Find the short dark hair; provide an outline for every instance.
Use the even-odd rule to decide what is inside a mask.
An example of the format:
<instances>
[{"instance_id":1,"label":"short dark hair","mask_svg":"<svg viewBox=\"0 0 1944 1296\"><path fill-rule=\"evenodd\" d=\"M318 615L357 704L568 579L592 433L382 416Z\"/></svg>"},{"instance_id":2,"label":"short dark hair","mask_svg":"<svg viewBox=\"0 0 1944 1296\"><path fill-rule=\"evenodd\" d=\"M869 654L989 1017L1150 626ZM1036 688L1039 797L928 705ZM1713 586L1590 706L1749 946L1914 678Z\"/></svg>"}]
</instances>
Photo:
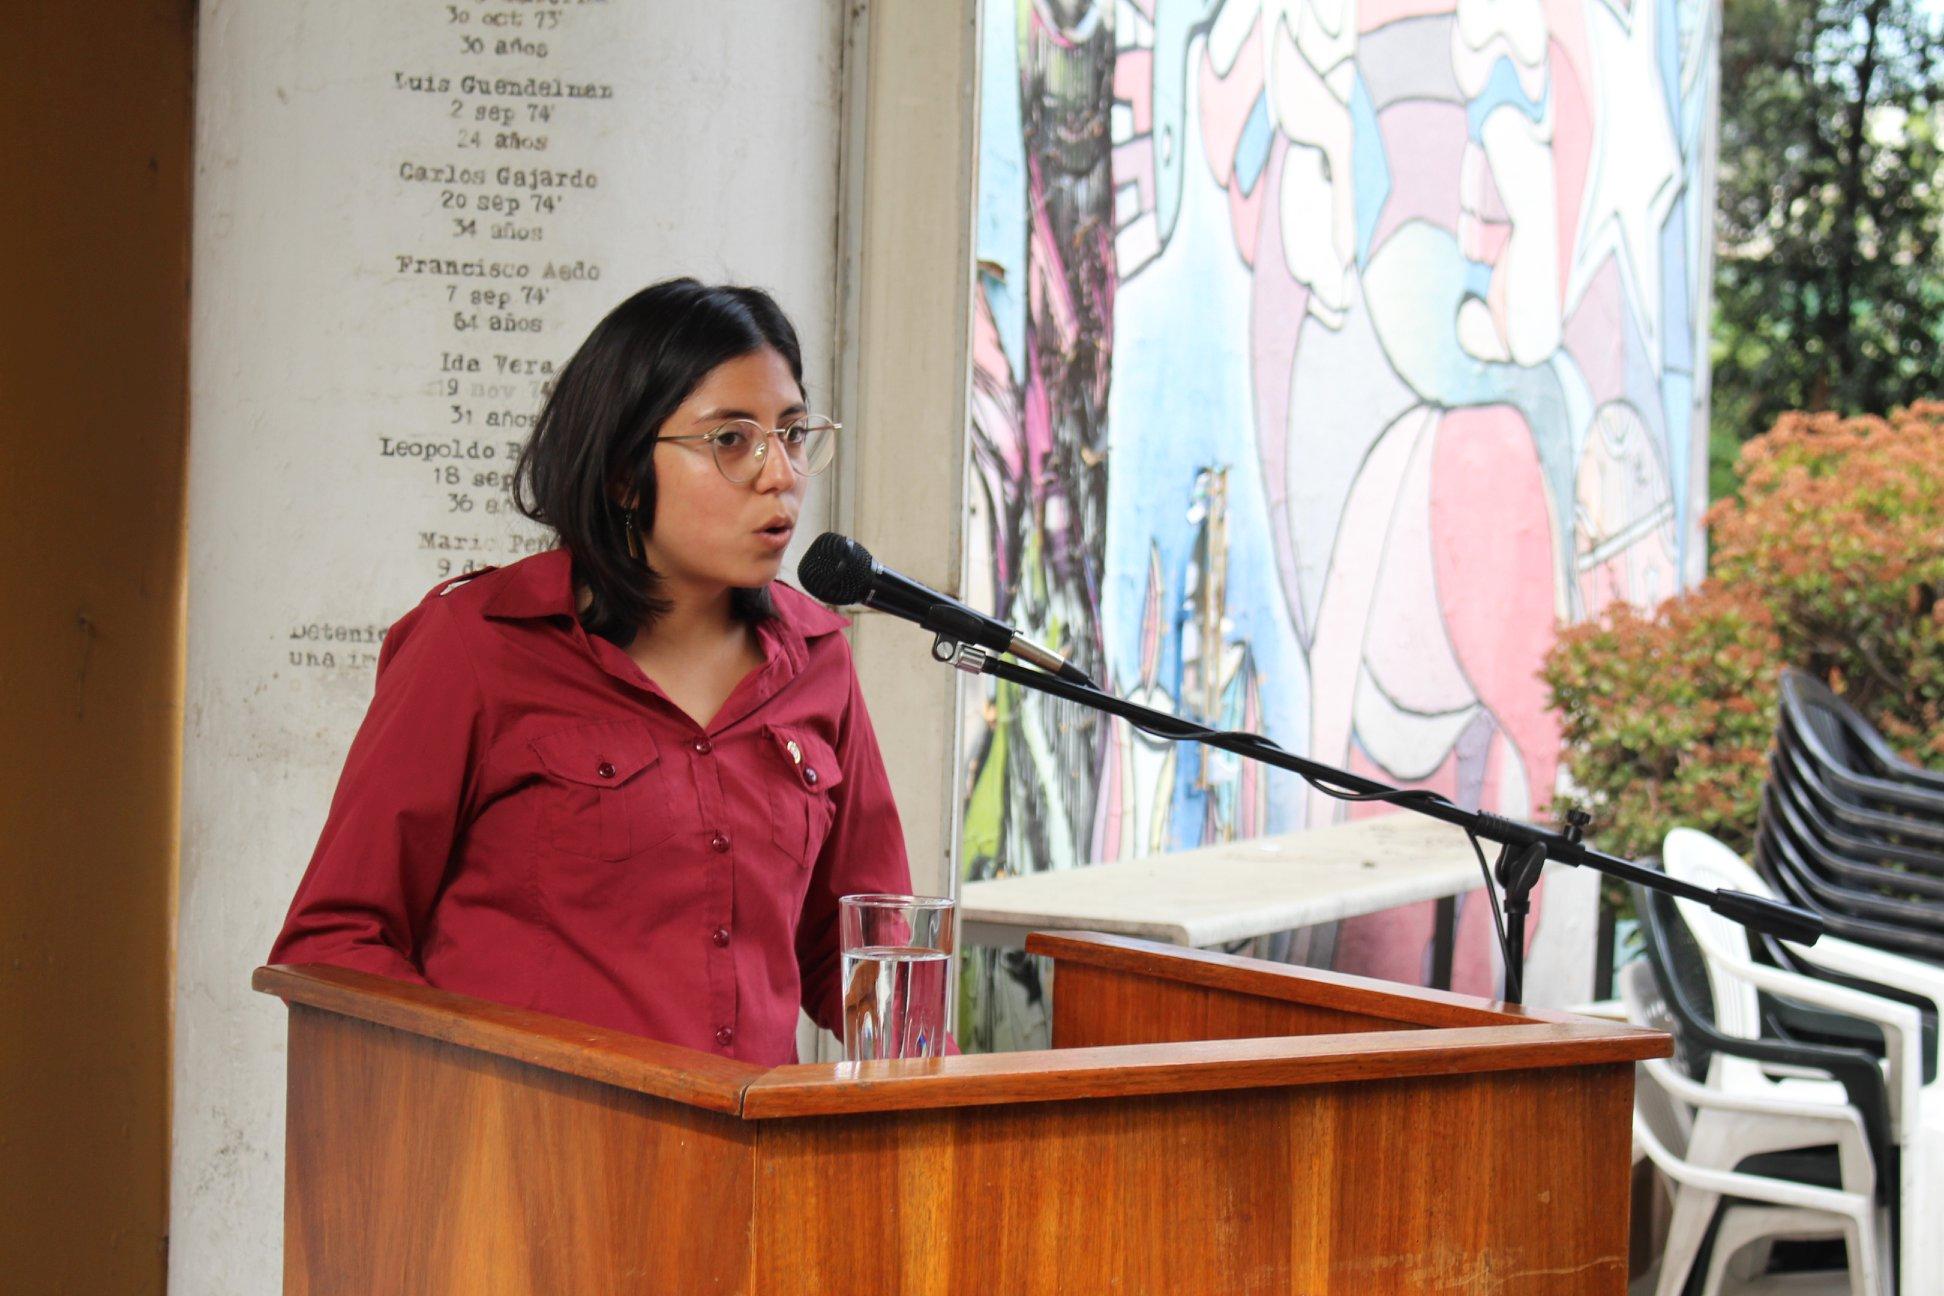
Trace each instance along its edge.
<instances>
[{"instance_id":1,"label":"short dark hair","mask_svg":"<svg viewBox=\"0 0 1944 1296\"><path fill-rule=\"evenodd\" d=\"M513 500L522 515L552 528L571 555L575 579L591 596L578 618L587 631L626 647L640 626L669 611L669 602L658 595L660 576L630 552L630 527L648 534L654 517L657 486L652 454L662 425L716 366L767 347L779 352L802 387L802 357L796 332L774 300L760 289L678 278L648 286L619 304L599 322L557 376L514 469ZM736 615L752 623L774 614L767 586L731 592ZM615 503L615 488L637 501L631 512Z\"/></svg>"}]
</instances>

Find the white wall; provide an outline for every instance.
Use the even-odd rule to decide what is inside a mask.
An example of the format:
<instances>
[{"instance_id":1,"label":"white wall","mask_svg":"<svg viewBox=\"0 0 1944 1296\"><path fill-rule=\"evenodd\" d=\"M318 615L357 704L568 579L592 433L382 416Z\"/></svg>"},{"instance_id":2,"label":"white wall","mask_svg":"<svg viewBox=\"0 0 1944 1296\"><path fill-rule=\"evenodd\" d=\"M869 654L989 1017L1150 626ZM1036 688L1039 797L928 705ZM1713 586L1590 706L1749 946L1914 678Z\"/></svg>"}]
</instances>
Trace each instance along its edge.
<instances>
[{"instance_id":1,"label":"white wall","mask_svg":"<svg viewBox=\"0 0 1944 1296\"><path fill-rule=\"evenodd\" d=\"M199 1296L256 1296L280 1289L284 1008L248 990L306 862L347 743L370 695L375 629L393 621L453 564L507 561L536 540L474 475L507 468L506 450L539 403L535 376L501 371L495 355L561 362L605 310L642 284L676 273L755 283L773 290L802 332L813 403L833 399L842 8L838 0L678 0L557 7L501 0L402 5L378 0L204 0L200 34L193 286L188 648L176 1028L171 1291ZM456 488L423 459L383 453L404 443L454 441L495 457L462 462ZM528 269L513 282L425 273L400 257L498 261ZM483 167L484 184L401 179L409 165ZM549 189L497 179L501 165L566 172L571 182ZM465 75L540 80L511 94L475 92ZM548 264L599 267L599 279L545 277ZM513 216L479 211L482 193L521 202ZM499 313L531 321L538 333L489 331ZM815 536L829 514L814 496L801 535ZM538 241L491 238L498 221L538 234ZM609 98L571 97L569 85L609 86ZM447 372L449 354L479 361L478 372ZM427 532L479 549L427 548ZM503 308L471 295L509 289Z\"/></svg>"}]
</instances>

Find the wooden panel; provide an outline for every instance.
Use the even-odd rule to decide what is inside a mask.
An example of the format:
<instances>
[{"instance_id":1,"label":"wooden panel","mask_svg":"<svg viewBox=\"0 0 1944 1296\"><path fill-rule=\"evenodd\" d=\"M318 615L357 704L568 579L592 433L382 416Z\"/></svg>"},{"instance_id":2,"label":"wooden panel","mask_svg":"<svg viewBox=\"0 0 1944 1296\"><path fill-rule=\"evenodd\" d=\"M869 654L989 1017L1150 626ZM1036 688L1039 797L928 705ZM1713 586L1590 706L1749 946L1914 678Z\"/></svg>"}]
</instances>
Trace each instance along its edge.
<instances>
[{"instance_id":1,"label":"wooden panel","mask_svg":"<svg viewBox=\"0 0 1944 1296\"><path fill-rule=\"evenodd\" d=\"M1055 966L1052 991L1052 1046L1056 1049L1205 1040L1416 1029L1412 1023L1238 991L1195 985L1062 959Z\"/></svg>"},{"instance_id":2,"label":"wooden panel","mask_svg":"<svg viewBox=\"0 0 1944 1296\"><path fill-rule=\"evenodd\" d=\"M1158 979L1326 1008L1427 1027L1582 1021L1570 1014L1324 970L1287 965L1099 933L1034 933L1027 938L1027 951L1056 959L1055 981L1072 965L1080 964Z\"/></svg>"},{"instance_id":3,"label":"wooden panel","mask_svg":"<svg viewBox=\"0 0 1944 1296\"><path fill-rule=\"evenodd\" d=\"M1668 1036L1589 1022L1577 1024L1534 1023L1524 1026L1262 1038L967 1056L924 1061L786 1066L773 1069L745 1089L741 1114L748 1120L996 1104L1011 1104L1287 1086L1303 1086L1535 1068L1567 1068L1670 1055Z\"/></svg>"},{"instance_id":4,"label":"wooden panel","mask_svg":"<svg viewBox=\"0 0 1944 1296\"><path fill-rule=\"evenodd\" d=\"M567 1019L352 970L317 964L258 968L252 986L294 1005L302 1004L506 1058L715 1111L736 1113L745 1084L764 1073L762 1067Z\"/></svg>"},{"instance_id":5,"label":"wooden panel","mask_svg":"<svg viewBox=\"0 0 1944 1296\"><path fill-rule=\"evenodd\" d=\"M682 1292L747 1293L752 1156L750 1128L728 1117L314 1009L292 1005L286 1203L286 1296L550 1296L663 1292L675 1274Z\"/></svg>"},{"instance_id":6,"label":"wooden panel","mask_svg":"<svg viewBox=\"0 0 1944 1296\"><path fill-rule=\"evenodd\" d=\"M760 1126L754 1289L766 1293L1040 1293L1115 1292L1374 1296L1459 1291L1485 1296L1616 1296L1625 1290L1631 1066L1609 1065L1577 1070L1532 1071L1200 1095L927 1111L889 1120L857 1116L772 1122Z\"/></svg>"}]
</instances>

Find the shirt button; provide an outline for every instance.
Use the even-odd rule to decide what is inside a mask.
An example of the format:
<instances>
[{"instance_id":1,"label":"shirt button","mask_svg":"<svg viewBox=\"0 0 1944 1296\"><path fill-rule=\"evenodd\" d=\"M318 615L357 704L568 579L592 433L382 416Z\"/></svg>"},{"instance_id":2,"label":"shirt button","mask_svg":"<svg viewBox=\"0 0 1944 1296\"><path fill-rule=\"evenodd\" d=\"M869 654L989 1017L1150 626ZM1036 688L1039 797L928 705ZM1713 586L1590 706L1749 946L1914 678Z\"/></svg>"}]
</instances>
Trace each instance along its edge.
<instances>
[{"instance_id":1,"label":"shirt button","mask_svg":"<svg viewBox=\"0 0 1944 1296\"><path fill-rule=\"evenodd\" d=\"M806 767L803 772L803 776L806 783L811 786L815 786L819 780L818 772L813 767Z\"/></svg>"},{"instance_id":2,"label":"shirt button","mask_svg":"<svg viewBox=\"0 0 1944 1296\"><path fill-rule=\"evenodd\" d=\"M731 844L730 839L725 835L719 832L710 839L709 848L717 853L723 853L729 851Z\"/></svg>"},{"instance_id":3,"label":"shirt button","mask_svg":"<svg viewBox=\"0 0 1944 1296\"><path fill-rule=\"evenodd\" d=\"M718 927L714 932L712 938L715 945L719 947L727 947L730 943L731 935L727 927Z\"/></svg>"},{"instance_id":4,"label":"shirt button","mask_svg":"<svg viewBox=\"0 0 1944 1296\"><path fill-rule=\"evenodd\" d=\"M602 762L597 768L597 772L598 776L605 779L614 777L616 771L614 766L608 762Z\"/></svg>"},{"instance_id":5,"label":"shirt button","mask_svg":"<svg viewBox=\"0 0 1944 1296\"><path fill-rule=\"evenodd\" d=\"M732 1028L726 1026L718 1029L715 1035L716 1042L723 1047L727 1047L733 1042L734 1032Z\"/></svg>"},{"instance_id":6,"label":"shirt button","mask_svg":"<svg viewBox=\"0 0 1944 1296\"><path fill-rule=\"evenodd\" d=\"M712 749L711 743L705 738L699 738L692 743L692 748L697 754L706 755L710 753Z\"/></svg>"}]
</instances>

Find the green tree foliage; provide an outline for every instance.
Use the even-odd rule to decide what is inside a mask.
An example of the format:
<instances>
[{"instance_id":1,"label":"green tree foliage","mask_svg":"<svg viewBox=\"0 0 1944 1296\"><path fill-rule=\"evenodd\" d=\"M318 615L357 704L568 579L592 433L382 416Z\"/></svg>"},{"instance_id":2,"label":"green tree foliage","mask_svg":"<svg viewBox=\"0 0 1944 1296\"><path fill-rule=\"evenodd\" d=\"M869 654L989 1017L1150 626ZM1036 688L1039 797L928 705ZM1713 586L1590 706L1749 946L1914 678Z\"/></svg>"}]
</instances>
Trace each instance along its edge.
<instances>
[{"instance_id":1,"label":"green tree foliage","mask_svg":"<svg viewBox=\"0 0 1944 1296\"><path fill-rule=\"evenodd\" d=\"M1939 102L1944 99L1944 46L1936 13L1920 0L1724 0L1712 416L1716 429L1715 496L1732 486L1732 449L1786 410L1861 412L1895 408L1944 388L1944 257L1940 250Z\"/></svg>"},{"instance_id":2,"label":"green tree foliage","mask_svg":"<svg viewBox=\"0 0 1944 1296\"><path fill-rule=\"evenodd\" d=\"M1740 491L1717 502L1707 515L1715 562L1707 581L1649 611L1615 603L1596 619L1564 630L1541 671L1562 718L1568 773L1590 801L1599 845L1630 855L1655 853L1666 830L1682 825L1703 829L1742 849L1751 844L1777 708L1777 680L1784 665L1805 669L1844 693L1910 758L1944 769L1944 404L1933 402L1882 419L1792 414L1742 448Z\"/></svg>"}]
</instances>

